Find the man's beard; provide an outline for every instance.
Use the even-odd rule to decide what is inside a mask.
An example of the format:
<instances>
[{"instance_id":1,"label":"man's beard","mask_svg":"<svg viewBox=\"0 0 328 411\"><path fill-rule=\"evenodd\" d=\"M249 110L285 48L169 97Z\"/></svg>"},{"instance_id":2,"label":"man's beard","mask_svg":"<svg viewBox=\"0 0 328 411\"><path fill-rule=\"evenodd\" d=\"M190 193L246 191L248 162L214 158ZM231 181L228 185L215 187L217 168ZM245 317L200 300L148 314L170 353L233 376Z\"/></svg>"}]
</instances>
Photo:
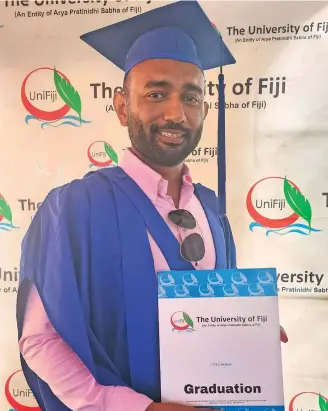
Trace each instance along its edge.
<instances>
[{"instance_id":1,"label":"man's beard","mask_svg":"<svg viewBox=\"0 0 328 411\"><path fill-rule=\"evenodd\" d=\"M189 129L184 128L181 124L172 122L166 124L162 126L155 124L150 125L148 135L146 132L139 117L130 112L128 114L128 129L129 135L133 148L139 152L143 157L149 160L153 163L159 165L172 167L182 163L197 146L201 138L203 127L203 122L194 133ZM159 144L157 140L157 133L167 130L174 130L179 131L184 134L184 141L180 146L179 144L165 145Z\"/></svg>"}]
</instances>

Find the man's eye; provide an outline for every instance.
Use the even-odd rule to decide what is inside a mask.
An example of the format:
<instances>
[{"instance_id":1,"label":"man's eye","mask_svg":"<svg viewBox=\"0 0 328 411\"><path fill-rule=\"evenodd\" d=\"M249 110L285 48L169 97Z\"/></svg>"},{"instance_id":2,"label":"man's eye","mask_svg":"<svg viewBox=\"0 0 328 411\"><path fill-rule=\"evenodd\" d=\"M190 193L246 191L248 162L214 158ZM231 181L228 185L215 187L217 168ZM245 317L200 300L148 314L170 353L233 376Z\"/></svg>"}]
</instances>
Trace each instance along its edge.
<instances>
[{"instance_id":1,"label":"man's eye","mask_svg":"<svg viewBox=\"0 0 328 411\"><path fill-rule=\"evenodd\" d=\"M158 92L154 92L150 94L149 93L149 97L151 97L153 99L158 99L163 97L163 94Z\"/></svg>"},{"instance_id":2,"label":"man's eye","mask_svg":"<svg viewBox=\"0 0 328 411\"><path fill-rule=\"evenodd\" d=\"M185 99L189 102L193 104L197 104L199 103L199 99L197 97L193 96L185 96Z\"/></svg>"}]
</instances>

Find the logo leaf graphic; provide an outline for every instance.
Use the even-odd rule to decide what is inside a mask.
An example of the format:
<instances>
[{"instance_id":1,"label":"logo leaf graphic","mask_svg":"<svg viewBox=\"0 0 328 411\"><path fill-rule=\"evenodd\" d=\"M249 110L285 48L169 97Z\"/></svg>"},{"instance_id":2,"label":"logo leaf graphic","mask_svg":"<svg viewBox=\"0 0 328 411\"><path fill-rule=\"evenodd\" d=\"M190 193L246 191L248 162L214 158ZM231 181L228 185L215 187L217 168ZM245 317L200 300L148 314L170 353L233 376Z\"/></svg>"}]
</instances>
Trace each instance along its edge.
<instances>
[{"instance_id":1,"label":"logo leaf graphic","mask_svg":"<svg viewBox=\"0 0 328 411\"><path fill-rule=\"evenodd\" d=\"M309 231L311 231L312 210L309 202L303 194L288 182L287 178L285 176L284 181L284 194L289 205L292 209L297 214L306 221L308 222L309 226Z\"/></svg>"},{"instance_id":2,"label":"logo leaf graphic","mask_svg":"<svg viewBox=\"0 0 328 411\"><path fill-rule=\"evenodd\" d=\"M12 213L11 209L9 205L4 198L0 195L0 215L2 216L10 222L11 225L12 223Z\"/></svg>"},{"instance_id":3,"label":"logo leaf graphic","mask_svg":"<svg viewBox=\"0 0 328 411\"><path fill-rule=\"evenodd\" d=\"M328 411L328 401L326 401L320 394L319 397L319 401L320 411Z\"/></svg>"},{"instance_id":4,"label":"logo leaf graphic","mask_svg":"<svg viewBox=\"0 0 328 411\"><path fill-rule=\"evenodd\" d=\"M77 112L81 123L81 117L82 105L80 96L76 89L60 75L54 67L54 82L58 93L64 102L72 109Z\"/></svg>"},{"instance_id":5,"label":"logo leaf graphic","mask_svg":"<svg viewBox=\"0 0 328 411\"><path fill-rule=\"evenodd\" d=\"M110 147L106 142L105 145L105 149L106 153L111 160L115 163L118 164L118 156L117 154L112 147Z\"/></svg>"},{"instance_id":6,"label":"logo leaf graphic","mask_svg":"<svg viewBox=\"0 0 328 411\"><path fill-rule=\"evenodd\" d=\"M193 326L193 321L189 316L187 313L183 312L183 317L186 323L192 328L193 328L194 324Z\"/></svg>"}]
</instances>

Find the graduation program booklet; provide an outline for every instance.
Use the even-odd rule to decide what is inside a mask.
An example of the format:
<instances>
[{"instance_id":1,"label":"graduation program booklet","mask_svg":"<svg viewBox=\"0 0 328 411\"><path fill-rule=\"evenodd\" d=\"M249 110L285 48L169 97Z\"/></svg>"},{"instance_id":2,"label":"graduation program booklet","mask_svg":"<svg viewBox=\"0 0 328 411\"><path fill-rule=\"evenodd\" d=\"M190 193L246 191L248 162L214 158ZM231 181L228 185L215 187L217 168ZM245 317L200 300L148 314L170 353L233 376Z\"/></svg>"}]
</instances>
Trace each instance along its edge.
<instances>
[{"instance_id":1,"label":"graduation program booklet","mask_svg":"<svg viewBox=\"0 0 328 411\"><path fill-rule=\"evenodd\" d=\"M283 381L276 273L275 269L224 270L167 271L158 273L159 334L160 340L161 386L162 402L172 402L187 403L191 406L240 411L284 411Z\"/></svg>"}]
</instances>

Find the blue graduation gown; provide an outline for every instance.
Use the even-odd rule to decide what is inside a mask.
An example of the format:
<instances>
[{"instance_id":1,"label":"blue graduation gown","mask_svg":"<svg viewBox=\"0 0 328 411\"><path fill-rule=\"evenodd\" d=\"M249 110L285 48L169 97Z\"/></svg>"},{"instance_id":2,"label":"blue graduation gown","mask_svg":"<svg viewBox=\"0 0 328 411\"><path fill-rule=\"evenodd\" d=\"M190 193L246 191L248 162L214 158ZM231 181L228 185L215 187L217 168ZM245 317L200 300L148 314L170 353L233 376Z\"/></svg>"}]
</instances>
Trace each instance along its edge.
<instances>
[{"instance_id":1,"label":"blue graduation gown","mask_svg":"<svg viewBox=\"0 0 328 411\"><path fill-rule=\"evenodd\" d=\"M30 283L35 283L48 316L57 332L86 365L99 384L127 386L160 402L160 372L158 330L158 285L147 230L151 233L172 270L194 270L193 266L180 256L180 246L169 228L149 199L132 179L119 166L88 173L85 177L55 189L50 192L34 217L22 243L21 263L17 307L18 339L22 334L23 317ZM199 184L195 184L195 191L206 213L214 239L216 254L216 268L236 268L235 246L227 217L219 214L218 200L214 192ZM69 410L51 391L48 385L31 370L21 355L21 362L24 375L42 410L51 411Z\"/></svg>"}]
</instances>

